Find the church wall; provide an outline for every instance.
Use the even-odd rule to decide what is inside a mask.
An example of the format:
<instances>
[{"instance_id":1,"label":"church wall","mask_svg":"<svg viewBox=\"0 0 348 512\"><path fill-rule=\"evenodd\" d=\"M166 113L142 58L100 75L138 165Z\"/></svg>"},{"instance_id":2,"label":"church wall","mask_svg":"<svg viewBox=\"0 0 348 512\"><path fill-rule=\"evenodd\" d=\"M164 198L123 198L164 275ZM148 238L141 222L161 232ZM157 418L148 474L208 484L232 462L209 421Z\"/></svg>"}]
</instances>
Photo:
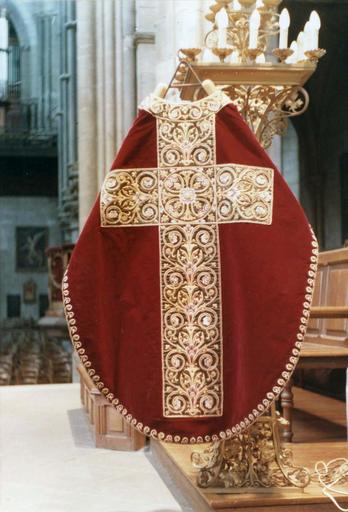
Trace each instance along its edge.
<instances>
[{"instance_id":1,"label":"church wall","mask_svg":"<svg viewBox=\"0 0 348 512\"><path fill-rule=\"evenodd\" d=\"M287 131L282 138L282 163L281 165L282 173L289 186L296 197L299 198L300 191L299 174L299 152L297 135L295 130L291 122L289 122Z\"/></svg>"},{"instance_id":2,"label":"church wall","mask_svg":"<svg viewBox=\"0 0 348 512\"><path fill-rule=\"evenodd\" d=\"M156 39L155 34L157 25L156 22L156 16L158 7L157 3L146 1L148 0L137 0L135 6L135 21L136 69L136 100L138 105L143 100L146 95L153 91L156 85L156 47L155 43Z\"/></svg>"},{"instance_id":3,"label":"church wall","mask_svg":"<svg viewBox=\"0 0 348 512\"><path fill-rule=\"evenodd\" d=\"M7 318L7 295L21 295L21 318L39 318L39 306L38 299L40 294L48 294L48 277L47 272L17 271L16 266L16 228L29 226L38 227L43 227L47 226L49 230L49 245L59 245L60 241L60 232L57 217L57 199L53 198L39 197L1 197L0 208L0 262L1 266L0 281L0 320ZM37 284L37 301L32 304L25 304L23 301L23 284L30 279L31 279Z\"/></svg>"},{"instance_id":4,"label":"church wall","mask_svg":"<svg viewBox=\"0 0 348 512\"><path fill-rule=\"evenodd\" d=\"M323 151L321 162L321 167L325 175L323 206L325 213L325 223L324 227L325 245L326 249L332 249L341 247L344 240L342 240L341 213L341 194L340 171L340 157L348 149L348 131L342 131L344 132L334 133L326 138L325 145L327 151Z\"/></svg>"}]
</instances>

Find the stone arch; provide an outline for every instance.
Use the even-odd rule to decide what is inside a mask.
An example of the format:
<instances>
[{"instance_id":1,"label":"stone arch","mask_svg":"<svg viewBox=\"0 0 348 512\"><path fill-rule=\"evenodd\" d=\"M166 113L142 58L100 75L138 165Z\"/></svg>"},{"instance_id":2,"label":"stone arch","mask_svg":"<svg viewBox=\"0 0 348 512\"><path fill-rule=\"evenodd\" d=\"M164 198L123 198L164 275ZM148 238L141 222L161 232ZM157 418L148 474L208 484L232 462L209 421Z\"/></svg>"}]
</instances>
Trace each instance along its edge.
<instances>
[{"instance_id":1,"label":"stone arch","mask_svg":"<svg viewBox=\"0 0 348 512\"><path fill-rule=\"evenodd\" d=\"M35 96L38 89L39 65L37 47L38 49L38 33L36 19L28 4L20 0L1 0L1 6L7 10L7 14L11 21L16 31L22 50L22 65L25 77L28 81L25 85L23 92L24 98L29 99Z\"/></svg>"}]
</instances>

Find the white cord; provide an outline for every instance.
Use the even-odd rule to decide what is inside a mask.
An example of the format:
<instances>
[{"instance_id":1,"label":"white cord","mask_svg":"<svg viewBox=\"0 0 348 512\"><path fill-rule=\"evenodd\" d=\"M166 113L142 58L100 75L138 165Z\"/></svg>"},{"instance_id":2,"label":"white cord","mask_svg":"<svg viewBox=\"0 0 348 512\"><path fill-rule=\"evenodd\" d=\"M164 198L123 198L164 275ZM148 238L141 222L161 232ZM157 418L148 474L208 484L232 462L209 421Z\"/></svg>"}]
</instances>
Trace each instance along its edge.
<instances>
[{"instance_id":1,"label":"white cord","mask_svg":"<svg viewBox=\"0 0 348 512\"><path fill-rule=\"evenodd\" d=\"M325 496L329 498L338 509L343 512L348 512L348 508L342 508L337 501L335 494L344 496L348 496L348 484L346 489L336 488L336 484L341 484L348 483L348 459L342 458L336 458L327 463L323 461L318 461L315 466L315 472L318 478L319 485L322 487L322 491Z\"/></svg>"}]
</instances>

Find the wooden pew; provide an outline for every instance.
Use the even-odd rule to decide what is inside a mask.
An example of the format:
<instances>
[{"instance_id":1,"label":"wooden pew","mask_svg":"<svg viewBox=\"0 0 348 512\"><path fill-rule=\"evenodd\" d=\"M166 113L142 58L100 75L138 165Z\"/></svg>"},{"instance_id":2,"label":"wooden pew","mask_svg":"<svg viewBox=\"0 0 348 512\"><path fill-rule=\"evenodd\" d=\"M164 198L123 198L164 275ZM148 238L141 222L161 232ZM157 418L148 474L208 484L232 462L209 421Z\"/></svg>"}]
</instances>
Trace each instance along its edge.
<instances>
[{"instance_id":1,"label":"wooden pew","mask_svg":"<svg viewBox=\"0 0 348 512\"><path fill-rule=\"evenodd\" d=\"M344 248L320 253L317 278L314 293L310 319L306 336L302 346L301 355L297 369L348 368L348 248ZM293 396L290 382L281 395L280 401L284 417L288 422L283 431L283 439L290 442L293 436L292 427L292 420Z\"/></svg>"}]
</instances>

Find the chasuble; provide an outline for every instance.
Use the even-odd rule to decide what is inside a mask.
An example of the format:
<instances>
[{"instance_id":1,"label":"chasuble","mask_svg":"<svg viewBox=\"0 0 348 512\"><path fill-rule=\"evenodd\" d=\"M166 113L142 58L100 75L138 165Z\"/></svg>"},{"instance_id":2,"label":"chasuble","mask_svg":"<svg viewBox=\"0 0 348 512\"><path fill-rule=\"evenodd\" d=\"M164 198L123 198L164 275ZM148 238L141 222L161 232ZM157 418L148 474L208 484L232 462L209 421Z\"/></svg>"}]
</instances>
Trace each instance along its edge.
<instances>
[{"instance_id":1,"label":"chasuble","mask_svg":"<svg viewBox=\"0 0 348 512\"><path fill-rule=\"evenodd\" d=\"M219 90L200 100L176 104L151 95L141 104L138 115L105 179L100 193L76 245L63 282L65 310L73 344L94 383L129 423L145 434L169 442L196 443L228 438L245 430L266 410L284 388L297 363L308 320L317 262L318 245L302 209L278 171L228 97Z\"/></svg>"}]
</instances>

